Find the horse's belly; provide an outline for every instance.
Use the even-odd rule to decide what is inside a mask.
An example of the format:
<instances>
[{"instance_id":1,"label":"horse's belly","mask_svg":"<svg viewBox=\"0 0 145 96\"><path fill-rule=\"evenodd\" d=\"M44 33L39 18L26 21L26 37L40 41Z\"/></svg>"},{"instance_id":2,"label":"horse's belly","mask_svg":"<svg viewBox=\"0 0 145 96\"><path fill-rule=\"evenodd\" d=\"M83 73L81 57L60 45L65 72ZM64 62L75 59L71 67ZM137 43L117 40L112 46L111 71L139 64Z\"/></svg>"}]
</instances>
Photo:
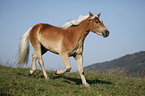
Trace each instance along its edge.
<instances>
[{"instance_id":1,"label":"horse's belly","mask_svg":"<svg viewBox=\"0 0 145 96\"><path fill-rule=\"evenodd\" d=\"M61 49L61 42L60 41L58 42L52 42L54 41L49 42L47 41L46 43L42 43L43 46L48 50L54 53L59 54L59 53Z\"/></svg>"}]
</instances>

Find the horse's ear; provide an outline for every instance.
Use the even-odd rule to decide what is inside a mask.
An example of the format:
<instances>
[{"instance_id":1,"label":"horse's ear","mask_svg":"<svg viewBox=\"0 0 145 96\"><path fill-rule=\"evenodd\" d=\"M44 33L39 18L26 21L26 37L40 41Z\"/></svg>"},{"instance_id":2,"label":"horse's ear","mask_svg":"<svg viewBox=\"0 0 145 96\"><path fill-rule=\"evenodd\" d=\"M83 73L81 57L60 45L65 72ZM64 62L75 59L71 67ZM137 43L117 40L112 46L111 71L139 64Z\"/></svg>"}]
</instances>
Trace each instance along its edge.
<instances>
[{"instance_id":1,"label":"horse's ear","mask_svg":"<svg viewBox=\"0 0 145 96\"><path fill-rule=\"evenodd\" d=\"M89 10L89 15L90 17L94 16Z\"/></svg>"},{"instance_id":2,"label":"horse's ear","mask_svg":"<svg viewBox=\"0 0 145 96\"><path fill-rule=\"evenodd\" d=\"M97 15L99 19L99 16L100 18L101 12Z\"/></svg>"}]
</instances>

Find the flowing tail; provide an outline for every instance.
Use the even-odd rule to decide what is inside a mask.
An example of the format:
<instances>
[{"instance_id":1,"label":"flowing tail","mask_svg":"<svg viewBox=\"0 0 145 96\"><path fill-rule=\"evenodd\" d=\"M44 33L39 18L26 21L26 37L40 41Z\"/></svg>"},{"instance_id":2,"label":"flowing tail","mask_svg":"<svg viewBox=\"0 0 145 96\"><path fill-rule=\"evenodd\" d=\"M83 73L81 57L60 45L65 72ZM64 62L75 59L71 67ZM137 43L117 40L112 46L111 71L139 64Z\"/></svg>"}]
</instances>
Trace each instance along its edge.
<instances>
[{"instance_id":1,"label":"flowing tail","mask_svg":"<svg viewBox=\"0 0 145 96\"><path fill-rule=\"evenodd\" d=\"M26 63L28 63L29 51L29 32L30 32L32 28L31 28L21 37L21 41L19 47L19 51L18 56L19 54L18 60L18 64L21 65L24 63L28 64Z\"/></svg>"}]
</instances>

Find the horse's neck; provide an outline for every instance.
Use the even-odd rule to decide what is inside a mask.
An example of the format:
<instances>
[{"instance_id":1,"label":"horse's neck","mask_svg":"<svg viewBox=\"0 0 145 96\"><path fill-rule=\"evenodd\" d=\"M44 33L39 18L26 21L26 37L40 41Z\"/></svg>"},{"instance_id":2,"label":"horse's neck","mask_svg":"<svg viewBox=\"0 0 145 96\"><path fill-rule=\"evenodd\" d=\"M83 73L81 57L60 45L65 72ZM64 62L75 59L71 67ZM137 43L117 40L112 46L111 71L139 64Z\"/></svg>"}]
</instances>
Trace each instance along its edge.
<instances>
[{"instance_id":1,"label":"horse's neck","mask_svg":"<svg viewBox=\"0 0 145 96\"><path fill-rule=\"evenodd\" d=\"M75 28L74 33L75 35L76 33L76 36L80 39L86 39L84 38L88 35L89 31L88 32L89 26L89 21L85 20L87 21L82 22L80 25Z\"/></svg>"},{"instance_id":2,"label":"horse's neck","mask_svg":"<svg viewBox=\"0 0 145 96\"><path fill-rule=\"evenodd\" d=\"M71 33L73 37L74 35L74 39L75 39L77 44L82 45L83 45L84 41L84 40L88 34L89 33L88 28L89 30L89 21L86 21L82 22L79 26L75 27L71 27L69 30Z\"/></svg>"}]
</instances>

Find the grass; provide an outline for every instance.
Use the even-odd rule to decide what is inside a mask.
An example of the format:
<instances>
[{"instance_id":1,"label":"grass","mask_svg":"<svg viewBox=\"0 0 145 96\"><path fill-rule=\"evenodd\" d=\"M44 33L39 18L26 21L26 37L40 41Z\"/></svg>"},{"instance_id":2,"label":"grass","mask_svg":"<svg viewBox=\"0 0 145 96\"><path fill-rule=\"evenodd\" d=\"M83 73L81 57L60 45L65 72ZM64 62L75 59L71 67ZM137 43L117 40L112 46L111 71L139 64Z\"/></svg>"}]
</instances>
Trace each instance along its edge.
<instances>
[{"instance_id":1,"label":"grass","mask_svg":"<svg viewBox=\"0 0 145 96\"><path fill-rule=\"evenodd\" d=\"M12 95L19 96L126 96L144 96L145 94L145 79L142 79L118 77L109 75L102 75L98 73L86 73L85 76L87 80L87 81L90 85L90 88L87 88L81 84L81 80L79 75L76 71L76 73L67 73L62 76L59 76L55 75L53 71L47 71L48 76L51 78L49 81L44 78L41 70L37 70L32 76L29 76L29 70L31 69L23 68L15 68L5 67L0 65L0 96L2 95L5 96L14 96Z\"/></svg>"}]
</instances>

